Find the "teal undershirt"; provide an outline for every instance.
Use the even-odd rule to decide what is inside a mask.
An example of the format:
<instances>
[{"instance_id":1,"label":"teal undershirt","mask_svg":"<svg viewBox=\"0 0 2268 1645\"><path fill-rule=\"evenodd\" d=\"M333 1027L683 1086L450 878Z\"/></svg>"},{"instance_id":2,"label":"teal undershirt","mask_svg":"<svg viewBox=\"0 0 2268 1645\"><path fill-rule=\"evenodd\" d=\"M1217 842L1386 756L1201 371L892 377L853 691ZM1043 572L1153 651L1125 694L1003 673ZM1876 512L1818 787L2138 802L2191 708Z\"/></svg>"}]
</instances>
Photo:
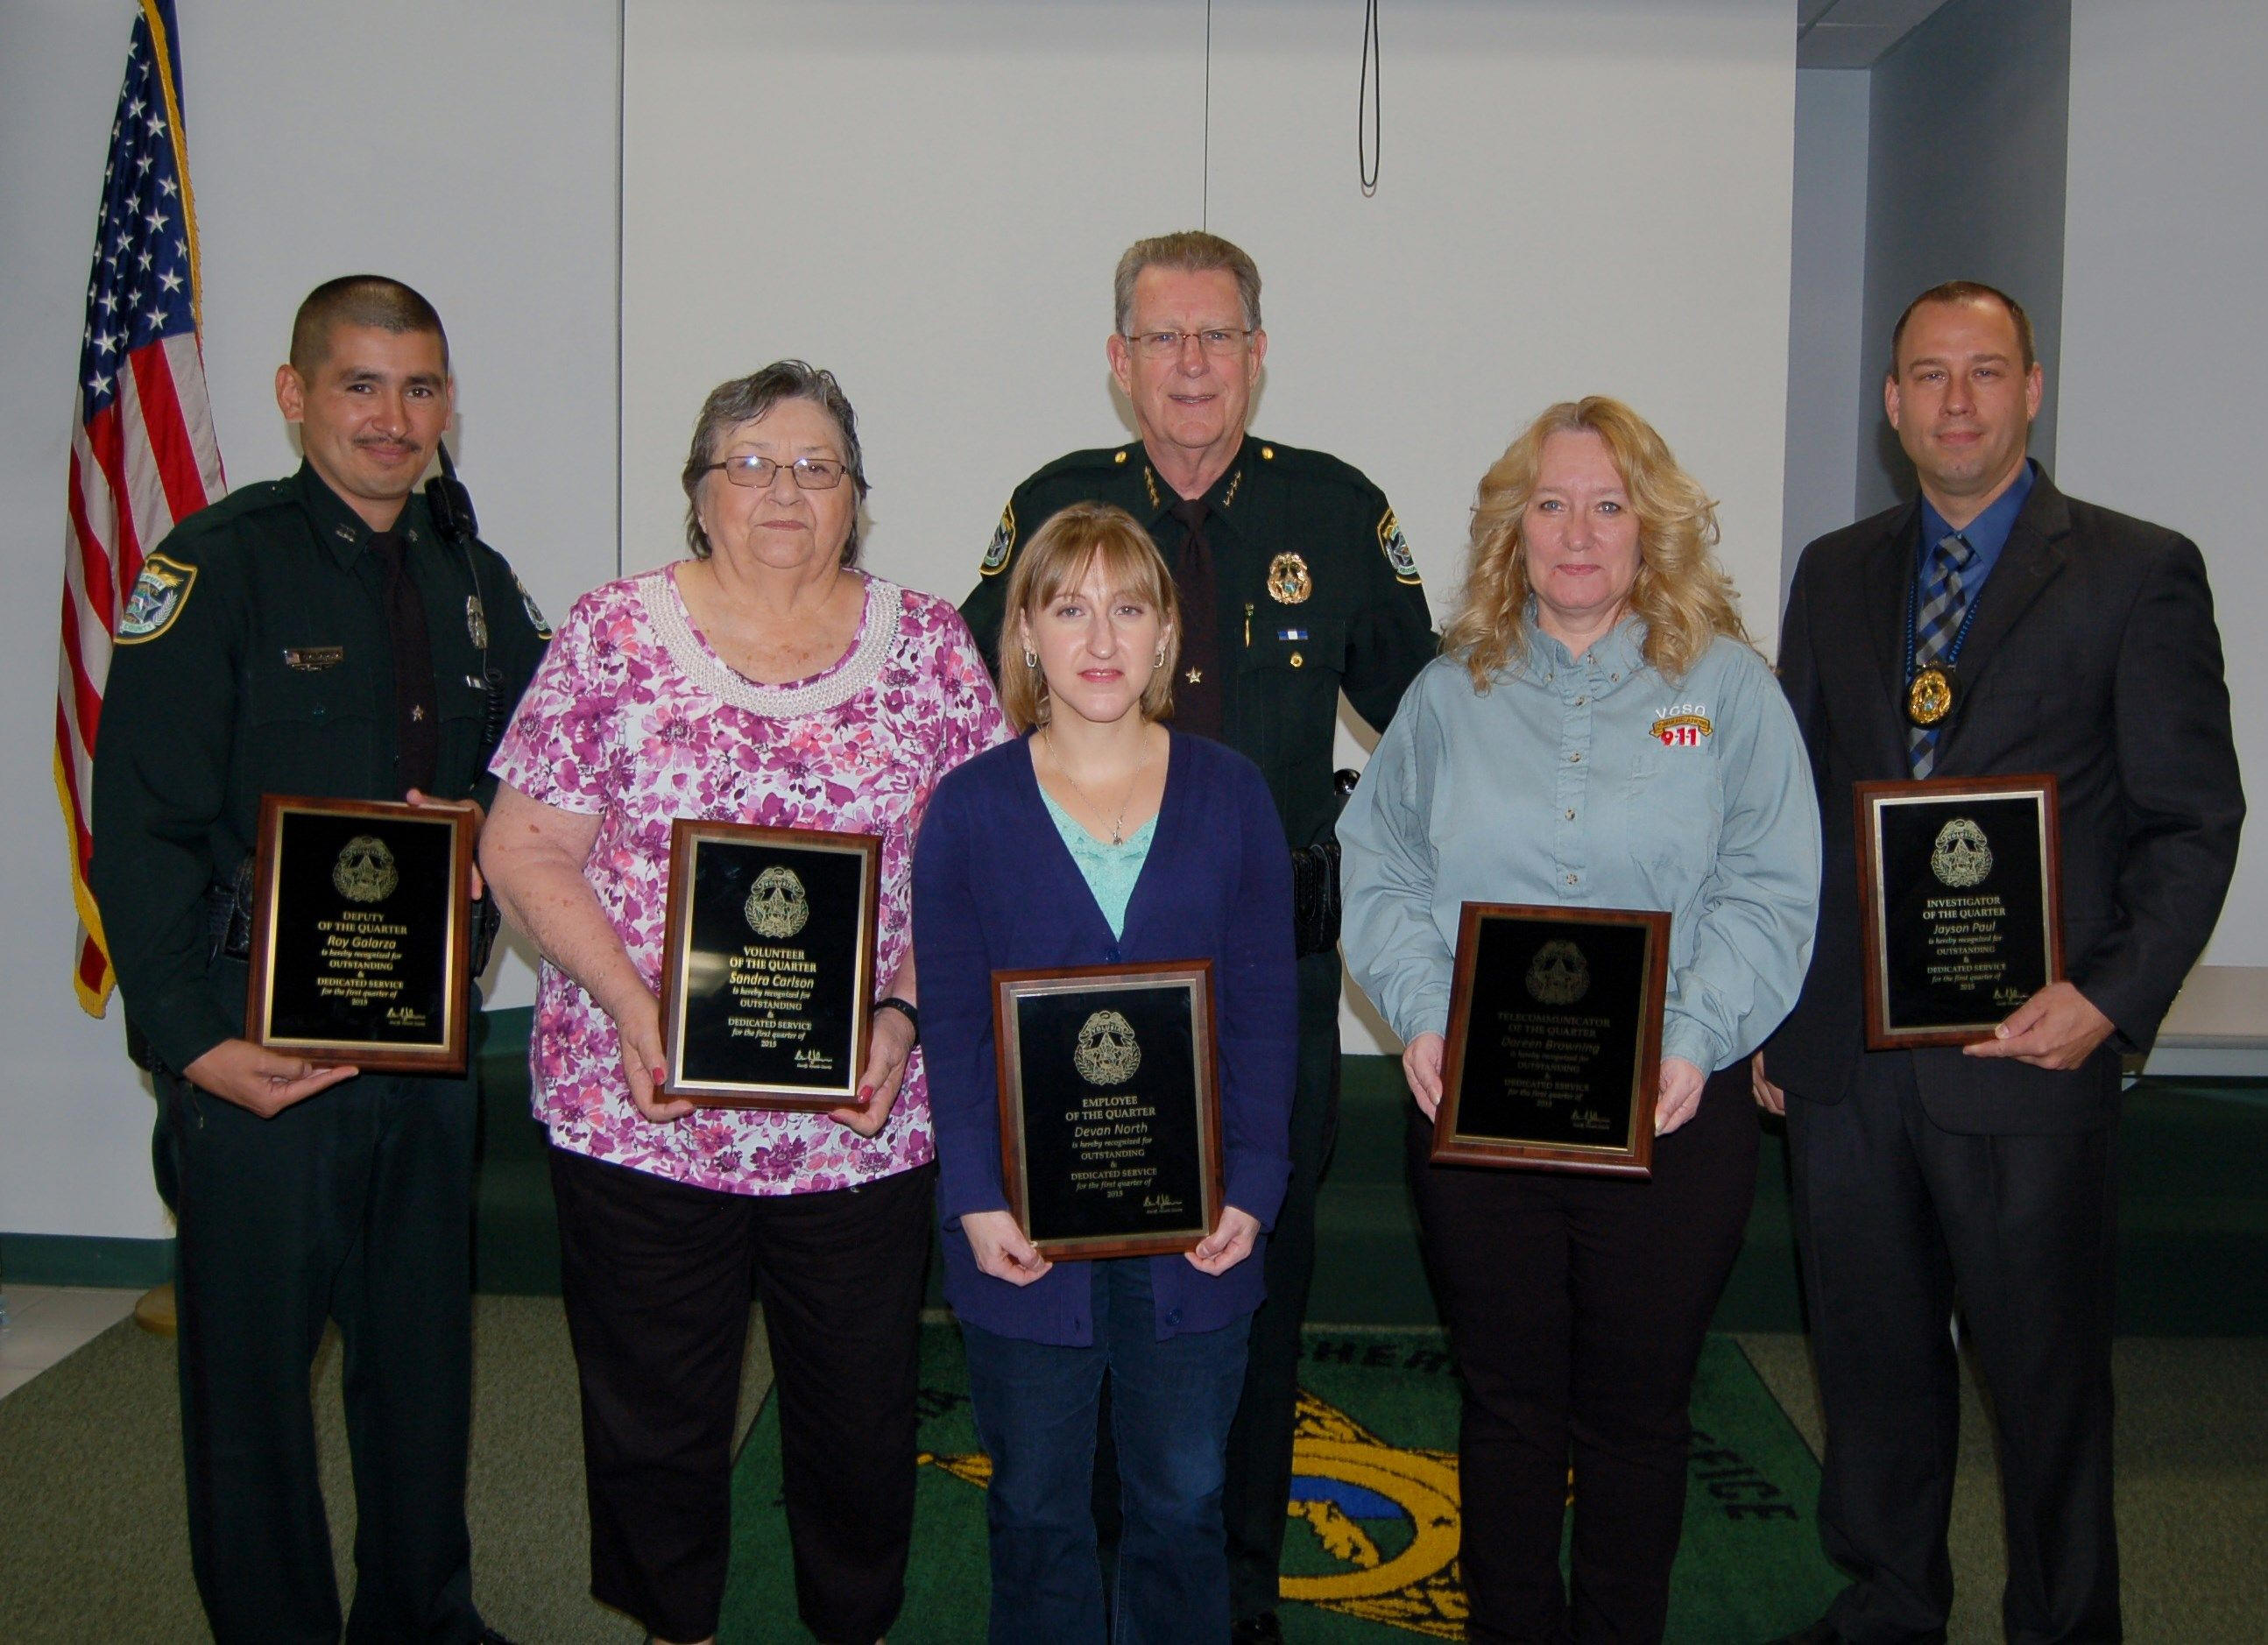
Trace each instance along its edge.
<instances>
[{"instance_id":1,"label":"teal undershirt","mask_svg":"<svg viewBox=\"0 0 2268 1645\"><path fill-rule=\"evenodd\" d=\"M1153 815L1122 844L1115 845L1097 840L1042 787L1040 792L1054 823L1116 938L1123 938L1126 911L1153 837L1157 818Z\"/></svg>"}]
</instances>

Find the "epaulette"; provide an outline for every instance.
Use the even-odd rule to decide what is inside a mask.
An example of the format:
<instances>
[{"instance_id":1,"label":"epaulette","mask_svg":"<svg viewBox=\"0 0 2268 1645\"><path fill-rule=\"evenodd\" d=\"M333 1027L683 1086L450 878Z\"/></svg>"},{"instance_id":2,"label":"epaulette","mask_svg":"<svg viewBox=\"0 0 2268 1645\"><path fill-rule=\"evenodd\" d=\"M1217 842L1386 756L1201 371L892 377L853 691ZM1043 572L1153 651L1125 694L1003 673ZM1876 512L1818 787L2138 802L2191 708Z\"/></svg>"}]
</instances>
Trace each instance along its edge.
<instances>
[{"instance_id":1,"label":"epaulette","mask_svg":"<svg viewBox=\"0 0 2268 1645\"><path fill-rule=\"evenodd\" d=\"M1248 436L1246 452L1257 455L1266 467L1298 476L1309 483L1338 484L1358 493L1366 499L1383 496L1381 488L1359 468L1329 453L1313 449L1291 446Z\"/></svg>"},{"instance_id":2,"label":"epaulette","mask_svg":"<svg viewBox=\"0 0 2268 1645\"><path fill-rule=\"evenodd\" d=\"M1087 449L1072 452L1042 466L1028 477L1019 490L1064 476L1116 472L1142 459L1138 439L1117 447Z\"/></svg>"},{"instance_id":3,"label":"epaulette","mask_svg":"<svg viewBox=\"0 0 2268 1645\"><path fill-rule=\"evenodd\" d=\"M276 508L295 506L298 500L284 480L269 480L238 487L180 522L174 531L206 531Z\"/></svg>"}]
</instances>

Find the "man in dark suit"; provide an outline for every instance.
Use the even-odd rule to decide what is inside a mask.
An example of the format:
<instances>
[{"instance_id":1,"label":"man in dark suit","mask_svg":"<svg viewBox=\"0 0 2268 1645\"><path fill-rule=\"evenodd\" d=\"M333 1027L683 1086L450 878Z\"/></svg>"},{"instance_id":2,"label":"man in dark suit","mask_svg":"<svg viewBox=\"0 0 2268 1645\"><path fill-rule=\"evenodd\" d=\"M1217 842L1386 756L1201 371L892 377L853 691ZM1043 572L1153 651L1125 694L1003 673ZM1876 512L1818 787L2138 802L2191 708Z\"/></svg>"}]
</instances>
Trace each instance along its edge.
<instances>
[{"instance_id":1,"label":"man in dark suit","mask_svg":"<svg viewBox=\"0 0 2268 1645\"><path fill-rule=\"evenodd\" d=\"M1920 498L1813 542L1800 562L1784 626L1780 671L1813 759L1826 847L1818 944L1799 1004L1755 1064L1757 1099L1789 1122L1798 1233L1827 1434L1820 1513L1828 1553L1855 1578L1799 1645L1943 1641L1954 1588L1946 1538L1955 1464L1959 1372L1948 1323L1957 1304L1996 1415L2007 1548L2007 1636L2025 1645L2121 1637L2111 1474L2110 1348L2120 1054L2143 1051L2213 930L2235 861L2243 804L2210 591L2198 549L2173 532L2065 496L2025 452L2043 384L2022 308L1990 287L1954 282L1917 297L1894 333L1885 408L1919 475ZM1960 1049L1865 1050L1852 784L1859 780L2051 772L2059 785L2064 980L2030 996L1983 1042ZM1950 678L1952 709L1925 727L1935 707L1913 684L1933 667Z\"/></svg>"}]
</instances>

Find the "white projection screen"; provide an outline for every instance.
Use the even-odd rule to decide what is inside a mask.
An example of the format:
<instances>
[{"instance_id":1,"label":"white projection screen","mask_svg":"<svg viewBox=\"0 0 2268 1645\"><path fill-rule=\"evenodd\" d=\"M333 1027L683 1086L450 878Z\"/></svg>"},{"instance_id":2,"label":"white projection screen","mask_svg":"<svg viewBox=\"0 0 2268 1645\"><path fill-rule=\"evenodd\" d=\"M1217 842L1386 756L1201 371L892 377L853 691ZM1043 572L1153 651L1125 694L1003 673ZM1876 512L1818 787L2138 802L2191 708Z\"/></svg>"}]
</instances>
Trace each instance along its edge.
<instances>
[{"instance_id":1,"label":"white projection screen","mask_svg":"<svg viewBox=\"0 0 2268 1645\"><path fill-rule=\"evenodd\" d=\"M1115 259L1136 237L1201 224L1240 242L1260 264L1270 349L1253 427L1267 438L1328 449L1367 471L1392 497L1442 617L1454 601L1474 484L1521 424L1553 400L1597 392L1624 397L1655 423L1719 503L1724 556L1768 650L1776 631L1786 364L1794 62L1791 6L1778 0L1387 0L1383 7L1379 187L1367 199L1358 183L1357 105L1364 8L1359 0L626 0L622 276L623 569L635 572L682 554L681 469L697 405L716 382L786 355L833 369L856 406L873 483L865 564L895 580L960 598L1014 483L1062 452L1130 437L1103 357ZM1350 1050L1391 1043L1350 1019Z\"/></svg>"}]
</instances>

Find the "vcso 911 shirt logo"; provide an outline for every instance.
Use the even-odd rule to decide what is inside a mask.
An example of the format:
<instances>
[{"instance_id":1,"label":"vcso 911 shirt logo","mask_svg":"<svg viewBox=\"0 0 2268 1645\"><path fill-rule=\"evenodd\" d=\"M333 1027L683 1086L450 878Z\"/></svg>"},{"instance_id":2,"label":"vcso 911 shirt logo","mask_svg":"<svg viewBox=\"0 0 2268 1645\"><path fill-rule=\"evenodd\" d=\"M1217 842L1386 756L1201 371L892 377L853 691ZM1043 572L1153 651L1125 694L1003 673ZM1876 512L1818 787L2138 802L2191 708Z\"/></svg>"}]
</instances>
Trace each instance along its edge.
<instances>
[{"instance_id":1,"label":"vcso 911 shirt logo","mask_svg":"<svg viewBox=\"0 0 2268 1645\"><path fill-rule=\"evenodd\" d=\"M1685 702L1661 708L1649 730L1649 735L1668 747L1699 747L1713 735L1713 725L1705 703Z\"/></svg>"}]
</instances>

